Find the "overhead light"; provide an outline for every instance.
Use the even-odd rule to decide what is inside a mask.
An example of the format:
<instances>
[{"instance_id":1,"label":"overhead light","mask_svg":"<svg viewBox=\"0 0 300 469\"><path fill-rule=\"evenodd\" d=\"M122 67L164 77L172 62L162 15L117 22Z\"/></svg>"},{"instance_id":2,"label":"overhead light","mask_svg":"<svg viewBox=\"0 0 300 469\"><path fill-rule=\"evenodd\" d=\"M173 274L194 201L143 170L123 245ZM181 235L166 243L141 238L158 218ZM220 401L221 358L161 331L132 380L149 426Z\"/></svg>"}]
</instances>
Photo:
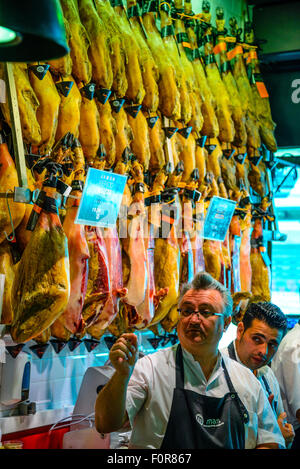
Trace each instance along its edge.
<instances>
[{"instance_id":1,"label":"overhead light","mask_svg":"<svg viewBox=\"0 0 300 469\"><path fill-rule=\"evenodd\" d=\"M0 26L0 47L3 45L15 45L21 42L22 39L21 35L12 30L11 29Z\"/></svg>"},{"instance_id":2,"label":"overhead light","mask_svg":"<svg viewBox=\"0 0 300 469\"><path fill-rule=\"evenodd\" d=\"M0 5L0 62L30 62L51 60L62 57L69 52L66 37L62 11L58 0L17 0L1 0Z\"/></svg>"}]
</instances>

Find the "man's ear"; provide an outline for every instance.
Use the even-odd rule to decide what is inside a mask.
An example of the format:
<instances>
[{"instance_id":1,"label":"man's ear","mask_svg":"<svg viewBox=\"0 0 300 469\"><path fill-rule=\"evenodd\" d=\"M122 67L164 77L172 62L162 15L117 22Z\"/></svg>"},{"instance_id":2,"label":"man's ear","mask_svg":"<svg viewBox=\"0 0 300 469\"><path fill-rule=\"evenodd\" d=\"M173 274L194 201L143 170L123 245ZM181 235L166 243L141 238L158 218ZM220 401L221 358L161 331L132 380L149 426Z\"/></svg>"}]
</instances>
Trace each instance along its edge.
<instances>
[{"instance_id":1,"label":"man's ear","mask_svg":"<svg viewBox=\"0 0 300 469\"><path fill-rule=\"evenodd\" d=\"M244 332L244 326L243 322L239 322L237 326L237 338L239 341L242 336Z\"/></svg>"},{"instance_id":2,"label":"man's ear","mask_svg":"<svg viewBox=\"0 0 300 469\"><path fill-rule=\"evenodd\" d=\"M233 317L229 316L225 319L224 324L224 332L226 331L228 327L231 322L232 318Z\"/></svg>"}]
</instances>

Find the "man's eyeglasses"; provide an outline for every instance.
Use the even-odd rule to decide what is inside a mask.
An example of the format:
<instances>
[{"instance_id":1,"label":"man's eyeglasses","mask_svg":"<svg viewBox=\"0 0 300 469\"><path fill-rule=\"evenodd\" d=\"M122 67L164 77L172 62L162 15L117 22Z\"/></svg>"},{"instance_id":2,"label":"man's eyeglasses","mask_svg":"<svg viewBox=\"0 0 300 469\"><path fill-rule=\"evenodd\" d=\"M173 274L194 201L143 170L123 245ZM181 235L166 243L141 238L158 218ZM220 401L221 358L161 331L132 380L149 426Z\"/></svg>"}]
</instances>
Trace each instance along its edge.
<instances>
[{"instance_id":1,"label":"man's eyeglasses","mask_svg":"<svg viewBox=\"0 0 300 469\"><path fill-rule=\"evenodd\" d=\"M210 317L217 316L223 316L223 314L221 313L216 313L208 310L200 311L187 308L178 308L177 310L180 314L181 316L186 318L195 314L199 317L199 315L205 319L212 318Z\"/></svg>"}]
</instances>

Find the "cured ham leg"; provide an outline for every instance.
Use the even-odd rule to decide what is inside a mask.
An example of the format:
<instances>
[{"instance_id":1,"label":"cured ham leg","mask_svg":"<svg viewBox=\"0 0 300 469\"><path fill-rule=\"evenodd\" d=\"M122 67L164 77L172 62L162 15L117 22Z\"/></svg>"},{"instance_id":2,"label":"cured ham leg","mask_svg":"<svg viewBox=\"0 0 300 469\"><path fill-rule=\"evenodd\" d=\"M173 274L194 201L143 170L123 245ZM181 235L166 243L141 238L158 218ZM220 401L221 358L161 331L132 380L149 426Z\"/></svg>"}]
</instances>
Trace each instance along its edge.
<instances>
[{"instance_id":1,"label":"cured ham leg","mask_svg":"<svg viewBox=\"0 0 300 469\"><path fill-rule=\"evenodd\" d=\"M216 102L216 114L219 125L219 135L218 137L221 142L225 141L229 143L233 141L234 137L234 124L232 118L232 108L226 88L221 78L219 70L215 61L213 50L212 31L211 25L205 31L205 36L209 39L204 46L204 54L205 68L207 76L207 80ZM203 6L202 20L210 24L211 16L210 7L207 1Z\"/></svg>"},{"instance_id":2,"label":"cured ham leg","mask_svg":"<svg viewBox=\"0 0 300 469\"><path fill-rule=\"evenodd\" d=\"M135 192L132 201L128 214L133 217L128 225L128 248L127 252L130 262L130 273L127 285L128 292L123 301L133 306L137 306L141 304L145 297L145 292L147 284L147 274L146 253L144 237L144 227L145 211L143 194L140 190L141 185ZM136 184L143 185L143 167L136 161L134 161L132 169L132 174Z\"/></svg>"},{"instance_id":3,"label":"cured ham leg","mask_svg":"<svg viewBox=\"0 0 300 469\"><path fill-rule=\"evenodd\" d=\"M242 203L243 205L242 209L244 216L241 217L240 222L241 233L240 260L240 273L241 291L246 292L251 292L252 276L252 271L250 259L251 247L251 233L252 229L251 216L251 204L249 200L249 194L244 190L241 198L240 207Z\"/></svg>"},{"instance_id":4,"label":"cured ham leg","mask_svg":"<svg viewBox=\"0 0 300 469\"><path fill-rule=\"evenodd\" d=\"M2 305L2 312L0 318L0 323L9 325L12 323L14 314L12 304L12 298L11 294L13 281L14 279L16 266L14 264L9 244L7 241L3 241L0 246L0 273L5 275L4 287L4 291Z\"/></svg>"},{"instance_id":5,"label":"cured ham leg","mask_svg":"<svg viewBox=\"0 0 300 469\"><path fill-rule=\"evenodd\" d=\"M225 27L224 12L223 8L218 7L216 10L217 19L216 17L217 34L215 52L217 49L220 62L221 78L226 88L232 108L232 119L234 123L235 132L234 139L234 143L239 146L246 145L247 141L246 121L245 110L242 106L241 99L236 82L231 70L230 63L227 57L227 45L225 41L225 36L226 32Z\"/></svg>"},{"instance_id":6,"label":"cured ham leg","mask_svg":"<svg viewBox=\"0 0 300 469\"><path fill-rule=\"evenodd\" d=\"M62 138L69 132L73 134L77 139L79 134L80 116L82 96L72 76L70 75L65 78L64 80L73 82L73 84L68 95L66 97L61 95L61 101L59 109L58 124L56 133L55 138L55 142L57 142Z\"/></svg>"},{"instance_id":7,"label":"cured ham leg","mask_svg":"<svg viewBox=\"0 0 300 469\"><path fill-rule=\"evenodd\" d=\"M83 319L87 328L89 328L98 318L101 313L108 298L111 286L108 258L106 246L101 228L90 227L88 226L85 228L86 232L86 237L90 256L89 261L87 287L82 313Z\"/></svg>"},{"instance_id":8,"label":"cured ham leg","mask_svg":"<svg viewBox=\"0 0 300 469\"><path fill-rule=\"evenodd\" d=\"M155 62L142 30L140 21L138 16L137 1L135 0L127 0L127 11L133 34L136 40L140 50L140 59L143 83L145 91L145 95L142 103L144 108L148 110L151 113L155 113L157 110L159 102L159 95L157 82L158 82L159 75L158 68Z\"/></svg>"},{"instance_id":9,"label":"cured ham leg","mask_svg":"<svg viewBox=\"0 0 300 469\"><path fill-rule=\"evenodd\" d=\"M270 264L266 250L266 247L263 238L263 227L264 215L259 215L254 218L253 230L251 236L251 251L250 258L252 273L252 282L251 287L252 295L261 297L263 301L271 301L271 275ZM261 210L267 214L266 210L270 204L268 198L269 197L263 197L261 204Z\"/></svg>"},{"instance_id":10,"label":"cured ham leg","mask_svg":"<svg viewBox=\"0 0 300 469\"><path fill-rule=\"evenodd\" d=\"M145 96L145 91L143 83L141 57L141 53L139 45L135 37L133 36L129 21L124 7L117 3L114 8L121 34L122 40L125 46L126 56L125 67L128 86L125 95L129 102L135 104L141 104Z\"/></svg>"},{"instance_id":11,"label":"cured ham leg","mask_svg":"<svg viewBox=\"0 0 300 469\"><path fill-rule=\"evenodd\" d=\"M109 51L108 36L105 25L99 16L92 0L77 0L80 18L82 23L85 28L91 44L90 48L88 50L89 59L92 65L92 81L99 87L110 90L113 82L113 74Z\"/></svg>"},{"instance_id":12,"label":"cured ham leg","mask_svg":"<svg viewBox=\"0 0 300 469\"><path fill-rule=\"evenodd\" d=\"M96 157L97 153L100 143L100 136L99 132L100 126L100 118L98 109L96 103L94 99L91 100L84 97L83 96L80 108L79 138L81 144L83 149L86 160L89 165L93 166L93 162Z\"/></svg>"},{"instance_id":13,"label":"cured ham leg","mask_svg":"<svg viewBox=\"0 0 300 469\"><path fill-rule=\"evenodd\" d=\"M83 325L82 310L87 288L89 251L85 233L84 225L74 224L81 196L82 190L79 184L84 182L84 176L85 172L84 167L85 163L81 146L77 139L74 144L74 152L75 156L74 161L74 179L72 185L73 189L70 195L76 198L68 197L66 214L63 224L63 228L68 240L68 244L70 268L70 296L68 304L65 310L55 322L51 325L51 333L53 337L62 340L68 340L71 334L80 333L83 329Z\"/></svg>"},{"instance_id":14,"label":"cured ham leg","mask_svg":"<svg viewBox=\"0 0 300 469\"><path fill-rule=\"evenodd\" d=\"M19 187L18 176L15 164L8 150L7 144L5 141L2 133L0 133L0 184L1 192L6 193L9 191L14 191L14 187ZM5 232L6 232L8 237L12 231L11 223L6 199L2 197L0 199L0 244L6 239ZM17 228L23 219L25 212L25 204L13 202L13 200L9 198L8 202L14 228Z\"/></svg>"},{"instance_id":15,"label":"cured ham leg","mask_svg":"<svg viewBox=\"0 0 300 469\"><path fill-rule=\"evenodd\" d=\"M171 57L167 53L160 33L156 24L156 13L146 7L151 3L147 2L142 16L143 24L147 33L147 42L159 71L158 87L159 91L159 109L163 116L176 120L180 119L181 114L180 93L178 87L178 81L176 75L176 66L173 62Z\"/></svg>"},{"instance_id":16,"label":"cured ham leg","mask_svg":"<svg viewBox=\"0 0 300 469\"><path fill-rule=\"evenodd\" d=\"M69 42L71 61L72 59L72 74L78 83L83 82L85 85L91 81L92 73L92 65L88 56L88 50L91 44L87 32L80 19L76 0L60 0L64 17L68 23L70 31L70 37Z\"/></svg>"},{"instance_id":17,"label":"cured ham leg","mask_svg":"<svg viewBox=\"0 0 300 469\"><path fill-rule=\"evenodd\" d=\"M106 249L108 266L110 277L110 287L107 298L104 305L97 318L87 330L88 333L94 338L99 339L110 325L113 321L118 313L120 300L122 298L126 295L127 289L123 287L122 268L121 247L116 228L104 229L104 240Z\"/></svg>"},{"instance_id":18,"label":"cured ham leg","mask_svg":"<svg viewBox=\"0 0 300 469\"><path fill-rule=\"evenodd\" d=\"M44 186L46 203L39 216L37 224L18 264L12 290L14 317L10 332L13 339L17 343L29 341L43 332L62 314L68 303L70 292L70 282L68 248L67 238L62 227L54 200L56 188Z\"/></svg>"},{"instance_id":19,"label":"cured ham leg","mask_svg":"<svg viewBox=\"0 0 300 469\"><path fill-rule=\"evenodd\" d=\"M180 283L180 249L177 234L176 222L171 225L169 233L162 233L164 237L155 239L154 256L154 273L156 292L164 288L168 287L168 294L162 298L156 310L153 318L148 327L151 327L161 322L170 312L171 315L171 309L176 309ZM183 172L182 165L179 165L169 177L167 183L167 187L179 187ZM176 204L180 210L180 202L176 196Z\"/></svg>"},{"instance_id":20,"label":"cured ham leg","mask_svg":"<svg viewBox=\"0 0 300 469\"><path fill-rule=\"evenodd\" d=\"M38 146L41 154L48 154L54 145L56 132L58 123L58 116L61 99L57 90L49 70L41 81L29 68L29 76L30 82L39 102L39 105L36 112L36 116L41 130L41 140Z\"/></svg>"},{"instance_id":21,"label":"cured ham leg","mask_svg":"<svg viewBox=\"0 0 300 469\"><path fill-rule=\"evenodd\" d=\"M126 74L126 63L127 57L126 48L122 38L120 26L118 22L118 18L109 0L95 0L94 3L98 14L105 25L108 39L113 78L112 88L118 98L124 97L126 93L128 85Z\"/></svg>"},{"instance_id":22,"label":"cured ham leg","mask_svg":"<svg viewBox=\"0 0 300 469\"><path fill-rule=\"evenodd\" d=\"M198 48L196 32L192 22L187 22L186 26L186 30L193 54L193 62L192 62L195 73L196 80L198 81L198 85L203 97L201 110L204 120L201 131L202 135L213 138L219 136L219 126L215 110L216 110L216 102L208 83L206 73L202 64L200 52ZM190 15L192 14L192 7L190 1L185 1L184 8L185 14Z\"/></svg>"}]
</instances>

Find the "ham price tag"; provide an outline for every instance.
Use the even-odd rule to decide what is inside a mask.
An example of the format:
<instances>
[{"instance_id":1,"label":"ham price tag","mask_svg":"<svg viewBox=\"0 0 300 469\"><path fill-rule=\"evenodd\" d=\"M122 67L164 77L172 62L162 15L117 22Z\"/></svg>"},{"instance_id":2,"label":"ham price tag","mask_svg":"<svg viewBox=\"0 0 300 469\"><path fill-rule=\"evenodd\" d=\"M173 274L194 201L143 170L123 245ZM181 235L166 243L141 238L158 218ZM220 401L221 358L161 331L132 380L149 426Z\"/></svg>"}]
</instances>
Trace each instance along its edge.
<instances>
[{"instance_id":1,"label":"ham price tag","mask_svg":"<svg viewBox=\"0 0 300 469\"><path fill-rule=\"evenodd\" d=\"M126 176L106 171L99 170L91 167L88 170L84 187L76 218L74 223L84 225L102 227L115 227L123 194L127 178Z\"/></svg>"},{"instance_id":2,"label":"ham price tag","mask_svg":"<svg viewBox=\"0 0 300 469\"><path fill-rule=\"evenodd\" d=\"M207 239L224 242L233 215L236 207L236 202L232 200L214 196L211 200L208 208L204 223L204 233L203 235L204 239Z\"/></svg>"}]
</instances>

